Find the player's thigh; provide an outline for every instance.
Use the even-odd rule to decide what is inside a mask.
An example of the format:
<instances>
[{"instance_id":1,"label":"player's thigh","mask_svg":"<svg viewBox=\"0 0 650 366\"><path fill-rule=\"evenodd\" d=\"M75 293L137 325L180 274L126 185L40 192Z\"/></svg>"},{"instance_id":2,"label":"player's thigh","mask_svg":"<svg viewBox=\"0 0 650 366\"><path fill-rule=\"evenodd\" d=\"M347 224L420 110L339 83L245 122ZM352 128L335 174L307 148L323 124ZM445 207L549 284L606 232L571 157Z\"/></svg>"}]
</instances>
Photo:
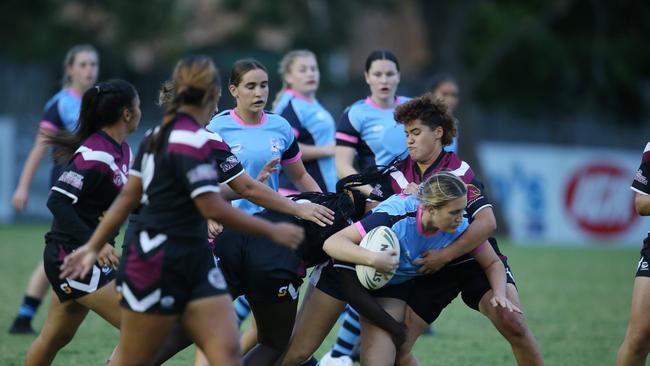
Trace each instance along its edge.
<instances>
[{"instance_id":1,"label":"player's thigh","mask_svg":"<svg viewBox=\"0 0 650 366\"><path fill-rule=\"evenodd\" d=\"M407 305L406 312L404 318L404 322L407 328L406 339L404 343L400 347L398 351L399 357L409 354L420 335L424 333L428 328L429 324L424 320Z\"/></svg>"},{"instance_id":2,"label":"player's thigh","mask_svg":"<svg viewBox=\"0 0 650 366\"><path fill-rule=\"evenodd\" d=\"M313 288L301 305L300 316L297 320L294 329L283 364L284 365L291 365L294 361L299 359L303 361L315 352L329 333L347 304L323 292L317 288Z\"/></svg>"},{"instance_id":3,"label":"player's thigh","mask_svg":"<svg viewBox=\"0 0 650 366\"><path fill-rule=\"evenodd\" d=\"M647 309L650 309L650 277L637 276L635 279L634 283L630 318L628 330L628 335L634 337L639 341L650 342L650 314Z\"/></svg>"},{"instance_id":4,"label":"player's thigh","mask_svg":"<svg viewBox=\"0 0 650 366\"><path fill-rule=\"evenodd\" d=\"M181 321L187 333L197 344L202 345L211 342L215 340L219 341L226 340L233 343L238 344L239 336L237 321L232 303L232 298L226 294L213 296L193 300L188 303L182 316Z\"/></svg>"},{"instance_id":5,"label":"player's thigh","mask_svg":"<svg viewBox=\"0 0 650 366\"><path fill-rule=\"evenodd\" d=\"M47 318L39 336L45 341L56 346L62 346L68 343L72 338L88 313L88 309L81 305L76 303L72 300L61 302L57 295L53 294L49 305Z\"/></svg>"},{"instance_id":6,"label":"player's thigh","mask_svg":"<svg viewBox=\"0 0 650 366\"><path fill-rule=\"evenodd\" d=\"M361 315L361 363L365 365L395 365L397 352L390 334ZM378 298L377 301L384 309L388 313L395 319L400 322L404 321L406 310L406 302L400 299L388 298Z\"/></svg>"},{"instance_id":7,"label":"player's thigh","mask_svg":"<svg viewBox=\"0 0 650 366\"><path fill-rule=\"evenodd\" d=\"M178 320L179 316L175 314L158 314L138 312L123 308L121 311L121 328L120 332L119 349L111 362L111 365L134 365L149 364L163 344L165 340Z\"/></svg>"},{"instance_id":8,"label":"player's thigh","mask_svg":"<svg viewBox=\"0 0 650 366\"><path fill-rule=\"evenodd\" d=\"M115 288L115 280L112 281L92 293L77 299L76 301L99 315L118 329L120 328L121 313L121 309L119 302L120 297Z\"/></svg>"}]
</instances>

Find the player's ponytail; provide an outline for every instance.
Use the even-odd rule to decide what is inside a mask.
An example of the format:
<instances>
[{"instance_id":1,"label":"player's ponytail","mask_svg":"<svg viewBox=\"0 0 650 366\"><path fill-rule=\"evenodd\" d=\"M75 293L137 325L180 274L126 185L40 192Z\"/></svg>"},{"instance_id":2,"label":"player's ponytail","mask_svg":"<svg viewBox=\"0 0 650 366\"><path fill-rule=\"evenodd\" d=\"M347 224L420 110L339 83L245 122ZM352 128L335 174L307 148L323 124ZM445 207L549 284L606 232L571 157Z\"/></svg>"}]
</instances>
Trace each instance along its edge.
<instances>
[{"instance_id":1,"label":"player's ponytail","mask_svg":"<svg viewBox=\"0 0 650 366\"><path fill-rule=\"evenodd\" d=\"M161 144L161 136L164 136L171 123L175 118L179 108L183 105L203 106L217 97L212 91L221 87L221 81L219 75L218 70L210 58L205 56L192 56L180 60L176 65L171 80L167 81L163 84L159 93L159 97L158 104L165 108L163 119L157 132L152 135L148 147L148 151L157 151Z\"/></svg>"},{"instance_id":2,"label":"player's ponytail","mask_svg":"<svg viewBox=\"0 0 650 366\"><path fill-rule=\"evenodd\" d=\"M119 121L125 108L130 110L134 107L134 103L137 96L137 92L133 85L123 80L111 80L97 84L83 94L77 129L72 134L64 133L46 136L46 143L55 146L54 157L59 163L65 164L88 137L102 128L113 125Z\"/></svg>"}]
</instances>

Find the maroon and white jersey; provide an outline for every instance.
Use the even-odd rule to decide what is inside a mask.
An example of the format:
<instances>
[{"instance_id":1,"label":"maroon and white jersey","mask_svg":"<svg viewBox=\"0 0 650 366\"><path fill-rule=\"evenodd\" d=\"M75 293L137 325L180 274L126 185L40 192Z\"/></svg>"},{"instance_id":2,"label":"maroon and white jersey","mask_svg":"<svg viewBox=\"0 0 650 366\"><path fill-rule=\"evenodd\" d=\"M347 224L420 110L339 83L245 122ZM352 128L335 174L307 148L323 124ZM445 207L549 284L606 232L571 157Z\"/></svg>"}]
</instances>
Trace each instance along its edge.
<instances>
[{"instance_id":1,"label":"maroon and white jersey","mask_svg":"<svg viewBox=\"0 0 650 366\"><path fill-rule=\"evenodd\" d=\"M72 201L73 207L76 213L81 220L78 224L87 226L82 228L73 228L65 227L55 215L50 232L46 233L46 242L52 241L74 245L83 245L78 236L71 235L71 231L86 232L88 237L99 223L100 219L126 183L131 161L131 152L129 146L125 141L119 144L105 132L99 130L86 139L81 147L79 147L51 190L69 197Z\"/></svg>"},{"instance_id":2,"label":"maroon and white jersey","mask_svg":"<svg viewBox=\"0 0 650 366\"><path fill-rule=\"evenodd\" d=\"M636 173L632 184L631 189L640 194L646 195L650 195L650 185L648 181L650 178L650 142L648 142L644 150L641 163Z\"/></svg>"},{"instance_id":3,"label":"maroon and white jersey","mask_svg":"<svg viewBox=\"0 0 650 366\"><path fill-rule=\"evenodd\" d=\"M643 195L650 195L650 185L648 181L650 178L650 142L648 142L645 147L643 153L640 166L636 173L632 184L631 189L637 193ZM643 244L644 249L650 248L650 230Z\"/></svg>"},{"instance_id":4,"label":"maroon and white jersey","mask_svg":"<svg viewBox=\"0 0 650 366\"><path fill-rule=\"evenodd\" d=\"M409 155L407 158L397 162L388 172L388 177L376 186L369 198L375 200L382 201L394 194L401 193L411 182L419 184L435 173L441 171L449 171L457 176L467 185L468 189L467 196L468 202L466 210L470 220L482 209L488 207L493 207L487 199L483 191L483 184L476 178L474 173L470 166L467 162L463 161L454 152L447 152L443 150L438 158L426 171L422 172L416 162Z\"/></svg>"},{"instance_id":5,"label":"maroon and white jersey","mask_svg":"<svg viewBox=\"0 0 650 366\"><path fill-rule=\"evenodd\" d=\"M141 145L130 174L141 178L143 186L142 204L137 222L138 231L149 230L171 236L193 239L187 242L203 245L207 242L207 230L206 221L195 206L193 199L206 192L219 192L219 170L229 175L229 180L244 172L239 161L230 154L230 149L219 135L206 130L187 114L179 113L168 128L163 131L160 140L160 146L154 152L149 149L149 141L155 134L147 136Z\"/></svg>"}]
</instances>

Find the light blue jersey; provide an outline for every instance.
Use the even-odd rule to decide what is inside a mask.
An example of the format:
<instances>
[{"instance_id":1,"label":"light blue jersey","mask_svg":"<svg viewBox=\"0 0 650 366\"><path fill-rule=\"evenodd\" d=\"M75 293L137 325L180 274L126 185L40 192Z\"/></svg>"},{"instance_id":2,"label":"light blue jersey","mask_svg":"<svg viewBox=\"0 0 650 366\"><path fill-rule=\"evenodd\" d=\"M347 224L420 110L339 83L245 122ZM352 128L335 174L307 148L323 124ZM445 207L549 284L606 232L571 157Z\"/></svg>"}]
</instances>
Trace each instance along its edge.
<instances>
[{"instance_id":1,"label":"light blue jersey","mask_svg":"<svg viewBox=\"0 0 650 366\"><path fill-rule=\"evenodd\" d=\"M60 91L51 98L46 104L44 110L44 115L38 127L55 132L66 131L71 133L76 129L80 112L81 102L81 96L73 88L67 88Z\"/></svg>"},{"instance_id":2,"label":"light blue jersey","mask_svg":"<svg viewBox=\"0 0 650 366\"><path fill-rule=\"evenodd\" d=\"M389 284L397 284L405 282L417 275L418 266L412 265L414 260L421 258L420 254L425 251L433 249L442 249L453 243L470 225L465 217L454 233L439 231L429 235L425 234L422 227L422 211L419 203L413 195L393 195L373 209L372 213L354 224L362 236L377 226L386 226L392 229L396 234L400 244L400 257L398 269Z\"/></svg>"},{"instance_id":3,"label":"light blue jersey","mask_svg":"<svg viewBox=\"0 0 650 366\"><path fill-rule=\"evenodd\" d=\"M282 164L291 164L300 160L301 154L290 125L284 118L275 114L263 112L261 122L255 125L245 124L233 110L226 110L214 117L206 127L210 131L218 133L230 147L230 151L237 157L248 174L254 178L260 173L266 163L275 158L280 158ZM263 208L245 199L233 200L234 206L250 214L260 212ZM273 190L277 191L279 187L279 172L277 171L272 174L267 183Z\"/></svg>"},{"instance_id":4,"label":"light blue jersey","mask_svg":"<svg viewBox=\"0 0 650 366\"><path fill-rule=\"evenodd\" d=\"M321 146L335 143L335 123L331 114L316 100L309 100L289 88L283 94L276 106L274 112L285 118L290 124L298 142L303 144ZM312 176L323 192L334 192L337 180L335 164L335 160L332 156L310 161L304 163L307 172ZM292 190L296 190L289 180L281 173L280 187Z\"/></svg>"},{"instance_id":5,"label":"light blue jersey","mask_svg":"<svg viewBox=\"0 0 650 366\"><path fill-rule=\"evenodd\" d=\"M364 100L359 100L345 110L337 128L336 139L337 145L352 147L357 151L361 172L388 164L398 157L402 160L408 154L403 126L394 120L394 108L382 109L368 97ZM396 97L395 106L408 102L408 97Z\"/></svg>"}]
</instances>

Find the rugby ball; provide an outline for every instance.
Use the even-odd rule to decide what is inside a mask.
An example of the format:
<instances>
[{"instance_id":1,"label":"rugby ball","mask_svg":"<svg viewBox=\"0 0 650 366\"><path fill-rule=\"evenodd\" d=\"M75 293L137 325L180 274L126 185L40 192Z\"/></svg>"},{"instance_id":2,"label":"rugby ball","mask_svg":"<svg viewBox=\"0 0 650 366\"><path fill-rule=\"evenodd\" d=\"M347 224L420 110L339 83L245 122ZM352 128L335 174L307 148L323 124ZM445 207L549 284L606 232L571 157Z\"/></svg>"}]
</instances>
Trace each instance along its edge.
<instances>
[{"instance_id":1,"label":"rugby ball","mask_svg":"<svg viewBox=\"0 0 650 366\"><path fill-rule=\"evenodd\" d=\"M400 254L400 247L398 239L395 233L389 228L385 226L380 226L373 229L365 235L359 245L364 248L376 252L384 251L392 249L396 251L398 258ZM388 283L392 278L395 272L387 273L379 272L374 267L356 264L356 273L359 280L366 289L373 290L379 289Z\"/></svg>"}]
</instances>

